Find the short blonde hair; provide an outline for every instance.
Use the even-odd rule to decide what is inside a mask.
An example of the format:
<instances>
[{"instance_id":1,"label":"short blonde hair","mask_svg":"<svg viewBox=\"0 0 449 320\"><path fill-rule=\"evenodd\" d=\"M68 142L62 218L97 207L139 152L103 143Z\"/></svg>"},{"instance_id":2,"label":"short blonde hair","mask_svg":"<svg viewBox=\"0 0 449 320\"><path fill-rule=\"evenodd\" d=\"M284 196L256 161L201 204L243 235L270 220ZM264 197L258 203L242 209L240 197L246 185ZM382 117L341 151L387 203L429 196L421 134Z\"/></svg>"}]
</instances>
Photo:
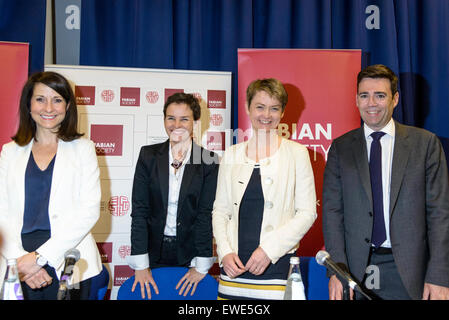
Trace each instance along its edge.
<instances>
[{"instance_id":1,"label":"short blonde hair","mask_svg":"<svg viewBox=\"0 0 449 320\"><path fill-rule=\"evenodd\" d=\"M254 96L260 91L264 91L272 97L276 98L281 104L282 108L282 112L283 112L288 101L288 95L282 83L278 79L272 78L268 78L264 79L260 79L252 81L247 89L246 94L246 100L249 107Z\"/></svg>"}]
</instances>

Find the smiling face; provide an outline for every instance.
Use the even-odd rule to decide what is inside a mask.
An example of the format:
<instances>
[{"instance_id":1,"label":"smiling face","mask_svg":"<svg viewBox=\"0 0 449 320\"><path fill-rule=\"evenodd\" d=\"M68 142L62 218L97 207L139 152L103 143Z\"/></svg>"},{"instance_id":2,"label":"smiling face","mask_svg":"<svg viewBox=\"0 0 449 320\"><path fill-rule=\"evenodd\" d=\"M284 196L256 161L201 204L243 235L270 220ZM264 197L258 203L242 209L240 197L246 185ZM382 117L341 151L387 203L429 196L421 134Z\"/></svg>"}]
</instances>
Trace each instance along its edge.
<instances>
[{"instance_id":1,"label":"smiling face","mask_svg":"<svg viewBox=\"0 0 449 320\"><path fill-rule=\"evenodd\" d=\"M184 103L172 103L167 106L166 113L164 120L164 126L168 136L172 144L184 141L192 137L193 132L194 118L192 109L188 105Z\"/></svg>"},{"instance_id":2,"label":"smiling face","mask_svg":"<svg viewBox=\"0 0 449 320\"><path fill-rule=\"evenodd\" d=\"M36 83L34 87L30 103L30 111L32 119L36 122L36 134L42 133L45 131L55 134L65 117L68 105L62 96L50 87L41 83Z\"/></svg>"},{"instance_id":3,"label":"smiling face","mask_svg":"<svg viewBox=\"0 0 449 320\"><path fill-rule=\"evenodd\" d=\"M358 91L356 99L356 103L362 119L366 125L376 132L380 130L391 120L394 108L397 106L399 98L399 93L392 94L390 80L383 78L365 78L358 84Z\"/></svg>"},{"instance_id":4,"label":"smiling face","mask_svg":"<svg viewBox=\"0 0 449 320\"><path fill-rule=\"evenodd\" d=\"M254 131L261 131L261 130L269 132L276 129L284 113L282 110L282 106L280 102L277 98L270 96L267 92L263 91L258 91L253 97L249 106L246 103L246 110L251 122Z\"/></svg>"}]
</instances>

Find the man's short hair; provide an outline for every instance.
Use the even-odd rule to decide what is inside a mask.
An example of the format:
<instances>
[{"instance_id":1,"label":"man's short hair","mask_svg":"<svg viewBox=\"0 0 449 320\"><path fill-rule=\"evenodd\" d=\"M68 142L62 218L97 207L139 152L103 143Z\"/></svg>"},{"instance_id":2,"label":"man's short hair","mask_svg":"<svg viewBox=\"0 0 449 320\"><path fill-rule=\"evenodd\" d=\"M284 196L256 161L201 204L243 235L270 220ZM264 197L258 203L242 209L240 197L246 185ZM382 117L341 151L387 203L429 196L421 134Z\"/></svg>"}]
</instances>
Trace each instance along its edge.
<instances>
[{"instance_id":1,"label":"man's short hair","mask_svg":"<svg viewBox=\"0 0 449 320\"><path fill-rule=\"evenodd\" d=\"M381 64L376 64L367 67L361 71L359 73L357 77L357 91L358 93L359 84L362 80L366 78L381 79L388 79L390 82L391 92L394 96L398 90L398 78L392 70L386 66Z\"/></svg>"},{"instance_id":2,"label":"man's short hair","mask_svg":"<svg viewBox=\"0 0 449 320\"><path fill-rule=\"evenodd\" d=\"M246 100L249 108L252 100L255 95L260 91L265 91L269 95L277 99L281 104L282 108L282 112L283 112L288 101L288 95L284 87L281 82L277 79L273 78L262 79L254 80L248 87L246 93Z\"/></svg>"},{"instance_id":3,"label":"man's short hair","mask_svg":"<svg viewBox=\"0 0 449 320\"><path fill-rule=\"evenodd\" d=\"M193 113L194 122L200 119L201 115L201 108L198 99L192 94L188 94L180 92L178 92L168 97L168 98L164 105L163 109L164 119L166 116L166 111L168 106L173 103L178 104L187 104L192 111Z\"/></svg>"}]
</instances>

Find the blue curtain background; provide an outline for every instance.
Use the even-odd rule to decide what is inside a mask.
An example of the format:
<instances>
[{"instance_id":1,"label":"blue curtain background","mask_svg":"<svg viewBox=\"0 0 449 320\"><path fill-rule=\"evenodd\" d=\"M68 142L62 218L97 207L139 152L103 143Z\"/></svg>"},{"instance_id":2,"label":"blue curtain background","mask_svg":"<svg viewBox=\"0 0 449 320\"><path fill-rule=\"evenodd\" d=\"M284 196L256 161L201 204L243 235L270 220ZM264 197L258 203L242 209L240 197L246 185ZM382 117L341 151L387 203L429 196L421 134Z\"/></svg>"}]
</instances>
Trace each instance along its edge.
<instances>
[{"instance_id":1,"label":"blue curtain background","mask_svg":"<svg viewBox=\"0 0 449 320\"><path fill-rule=\"evenodd\" d=\"M29 63L29 72L32 73L42 70L44 65L45 33L46 11L46 0L0 0L0 41L27 42L30 44Z\"/></svg>"},{"instance_id":2,"label":"blue curtain background","mask_svg":"<svg viewBox=\"0 0 449 320\"><path fill-rule=\"evenodd\" d=\"M425 128L437 134L445 144L449 137L449 12L449 0L423 1L419 0L199 0L98 0L82 2L82 16L80 64L131 67L189 69L233 72L233 127L237 127L237 76L237 48L311 48L334 49L363 49L362 67L370 64L381 63L387 65L400 76L400 102L393 117L402 123ZM379 7L380 29L368 29L365 24L372 11L365 12L370 4Z\"/></svg>"},{"instance_id":3,"label":"blue curtain background","mask_svg":"<svg viewBox=\"0 0 449 320\"><path fill-rule=\"evenodd\" d=\"M232 126L237 127L237 48L311 48L334 49L363 49L362 68L368 64L381 63L390 66L400 77L400 103L394 114L395 119L403 123L425 128L439 135L444 146L449 147L449 19L449 0L443 0L199 0L87 0L82 2L80 64L85 65L227 71L233 72L233 109ZM0 40L29 42L31 46L30 61L30 72L43 70L46 0L0 0ZM373 5L379 7L380 29L369 29L364 25L372 13L366 8Z\"/></svg>"}]
</instances>

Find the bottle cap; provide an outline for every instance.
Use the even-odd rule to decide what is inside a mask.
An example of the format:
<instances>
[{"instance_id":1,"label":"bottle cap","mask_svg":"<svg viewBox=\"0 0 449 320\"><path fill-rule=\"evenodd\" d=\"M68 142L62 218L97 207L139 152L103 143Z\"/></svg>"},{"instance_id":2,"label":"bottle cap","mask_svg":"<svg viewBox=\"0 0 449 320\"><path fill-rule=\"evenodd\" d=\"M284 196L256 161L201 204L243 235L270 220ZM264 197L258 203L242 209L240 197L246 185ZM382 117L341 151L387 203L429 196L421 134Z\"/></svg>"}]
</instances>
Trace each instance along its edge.
<instances>
[{"instance_id":1,"label":"bottle cap","mask_svg":"<svg viewBox=\"0 0 449 320\"><path fill-rule=\"evenodd\" d=\"M17 264L17 259L7 259L7 265L12 265Z\"/></svg>"},{"instance_id":2,"label":"bottle cap","mask_svg":"<svg viewBox=\"0 0 449 320\"><path fill-rule=\"evenodd\" d=\"M290 264L299 264L299 257L295 256L293 257L291 257L290 260Z\"/></svg>"}]
</instances>

